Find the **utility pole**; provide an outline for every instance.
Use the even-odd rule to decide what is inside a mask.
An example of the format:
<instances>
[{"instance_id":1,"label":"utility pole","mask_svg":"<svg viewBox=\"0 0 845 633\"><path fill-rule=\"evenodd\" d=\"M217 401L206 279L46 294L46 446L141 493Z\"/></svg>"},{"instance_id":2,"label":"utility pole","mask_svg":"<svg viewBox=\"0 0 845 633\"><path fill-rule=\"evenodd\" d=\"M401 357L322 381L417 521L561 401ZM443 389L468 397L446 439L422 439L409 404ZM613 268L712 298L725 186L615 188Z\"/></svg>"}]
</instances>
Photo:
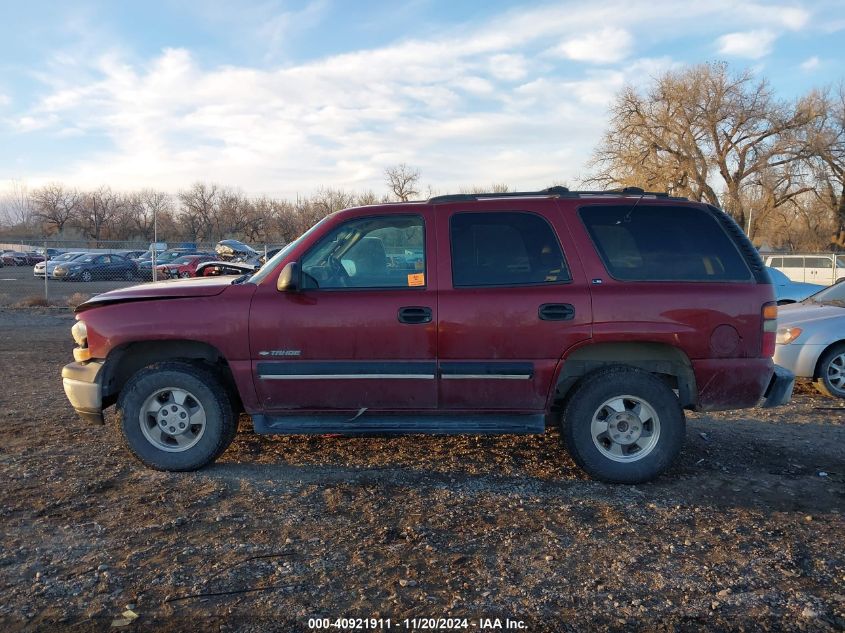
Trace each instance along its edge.
<instances>
[{"instance_id":1,"label":"utility pole","mask_svg":"<svg viewBox=\"0 0 845 633\"><path fill-rule=\"evenodd\" d=\"M154 283L157 279L156 263L157 249L158 240L157 237L157 204L153 207L154 217L154 238L152 254L151 258L152 270L152 280Z\"/></svg>"}]
</instances>

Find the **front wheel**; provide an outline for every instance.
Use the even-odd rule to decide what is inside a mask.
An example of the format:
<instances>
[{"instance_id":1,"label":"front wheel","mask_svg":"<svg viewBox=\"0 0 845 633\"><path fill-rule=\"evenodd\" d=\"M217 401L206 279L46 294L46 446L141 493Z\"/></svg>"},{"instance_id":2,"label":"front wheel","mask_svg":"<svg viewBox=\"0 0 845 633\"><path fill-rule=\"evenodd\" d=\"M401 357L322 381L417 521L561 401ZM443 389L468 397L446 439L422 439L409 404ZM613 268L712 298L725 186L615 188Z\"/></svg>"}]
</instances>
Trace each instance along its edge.
<instances>
[{"instance_id":1,"label":"front wheel","mask_svg":"<svg viewBox=\"0 0 845 633\"><path fill-rule=\"evenodd\" d=\"M836 346L826 351L821 357L818 364L819 370L817 378L814 383L818 391L829 397L840 398L845 398L845 347L841 346Z\"/></svg>"},{"instance_id":2,"label":"front wheel","mask_svg":"<svg viewBox=\"0 0 845 633\"><path fill-rule=\"evenodd\" d=\"M237 423L227 391L208 369L185 362L166 362L144 368L134 375L125 386L118 401L120 425L125 441L133 455L146 465L157 470L178 471L196 470L212 462L223 453L235 437Z\"/></svg>"},{"instance_id":3,"label":"front wheel","mask_svg":"<svg viewBox=\"0 0 845 633\"><path fill-rule=\"evenodd\" d=\"M685 417L675 394L663 381L648 372L629 367L612 367L586 376L568 401L563 413L562 434L566 447L577 464L593 478L610 483L642 483L655 478L669 467L681 450L685 434Z\"/></svg>"},{"instance_id":4,"label":"front wheel","mask_svg":"<svg viewBox=\"0 0 845 633\"><path fill-rule=\"evenodd\" d=\"M93 277L91 272L86 270L81 273L81 280L84 282L91 282Z\"/></svg>"}]
</instances>

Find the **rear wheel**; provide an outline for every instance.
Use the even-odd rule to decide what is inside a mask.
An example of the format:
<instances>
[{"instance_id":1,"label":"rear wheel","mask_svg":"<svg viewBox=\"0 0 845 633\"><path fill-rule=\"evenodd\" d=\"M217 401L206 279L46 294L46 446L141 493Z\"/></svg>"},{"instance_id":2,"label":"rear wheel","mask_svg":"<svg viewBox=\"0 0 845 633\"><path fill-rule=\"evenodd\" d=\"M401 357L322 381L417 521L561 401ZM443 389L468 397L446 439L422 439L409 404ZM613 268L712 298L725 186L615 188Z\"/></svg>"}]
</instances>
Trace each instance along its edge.
<instances>
[{"instance_id":1,"label":"rear wheel","mask_svg":"<svg viewBox=\"0 0 845 633\"><path fill-rule=\"evenodd\" d=\"M144 464L157 470L180 471L195 470L212 462L223 453L235 437L237 422L228 393L211 371L199 366L184 362L165 362L145 368L136 373L125 386L118 401L120 425L125 440L131 452Z\"/></svg>"},{"instance_id":2,"label":"rear wheel","mask_svg":"<svg viewBox=\"0 0 845 633\"><path fill-rule=\"evenodd\" d=\"M661 380L648 372L629 367L611 367L586 376L568 401L563 413L562 434L565 444L576 463L593 478L610 483L641 483L655 478L670 466L681 450L685 434L685 418L677 398L672 390Z\"/></svg>"},{"instance_id":3,"label":"rear wheel","mask_svg":"<svg viewBox=\"0 0 845 633\"><path fill-rule=\"evenodd\" d=\"M188 278L190 277L190 273L188 271L184 271L179 274L179 276L182 278Z\"/></svg>"},{"instance_id":4,"label":"rear wheel","mask_svg":"<svg viewBox=\"0 0 845 633\"><path fill-rule=\"evenodd\" d=\"M91 272L87 270L81 273L81 280L84 282L91 282L93 277Z\"/></svg>"},{"instance_id":5,"label":"rear wheel","mask_svg":"<svg viewBox=\"0 0 845 633\"><path fill-rule=\"evenodd\" d=\"M132 281L135 277L134 273L130 270L126 270L124 274L124 277L126 281Z\"/></svg>"},{"instance_id":6,"label":"rear wheel","mask_svg":"<svg viewBox=\"0 0 845 633\"><path fill-rule=\"evenodd\" d=\"M840 345L827 350L821 357L818 365L819 369L817 378L814 383L818 391L829 397L838 398L845 398L845 346Z\"/></svg>"}]
</instances>

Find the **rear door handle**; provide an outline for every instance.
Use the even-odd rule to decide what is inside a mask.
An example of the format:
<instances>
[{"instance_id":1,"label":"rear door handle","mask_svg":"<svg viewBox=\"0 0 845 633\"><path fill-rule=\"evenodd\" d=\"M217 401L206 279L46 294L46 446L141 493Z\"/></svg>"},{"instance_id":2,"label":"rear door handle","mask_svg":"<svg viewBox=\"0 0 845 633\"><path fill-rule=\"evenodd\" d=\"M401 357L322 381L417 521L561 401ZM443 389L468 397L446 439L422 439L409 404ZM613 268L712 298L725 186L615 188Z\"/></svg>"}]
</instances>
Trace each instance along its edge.
<instances>
[{"instance_id":1,"label":"rear door handle","mask_svg":"<svg viewBox=\"0 0 845 633\"><path fill-rule=\"evenodd\" d=\"M542 304L539 308L538 315L541 320L554 321L565 321L574 319L575 313L575 308L570 304L555 304L550 303L546 304Z\"/></svg>"},{"instance_id":2,"label":"rear door handle","mask_svg":"<svg viewBox=\"0 0 845 633\"><path fill-rule=\"evenodd\" d=\"M432 322L432 311L430 307L412 306L400 308L398 312L398 319L400 323L411 324L420 324Z\"/></svg>"}]
</instances>

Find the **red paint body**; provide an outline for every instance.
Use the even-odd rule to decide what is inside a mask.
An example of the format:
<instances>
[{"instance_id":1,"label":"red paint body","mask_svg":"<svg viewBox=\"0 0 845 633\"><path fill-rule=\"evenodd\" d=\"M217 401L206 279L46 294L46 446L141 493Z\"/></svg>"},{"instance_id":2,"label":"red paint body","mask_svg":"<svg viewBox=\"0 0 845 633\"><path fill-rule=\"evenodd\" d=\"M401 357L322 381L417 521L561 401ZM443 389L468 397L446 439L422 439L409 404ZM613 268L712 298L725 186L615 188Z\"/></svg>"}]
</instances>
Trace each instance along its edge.
<instances>
[{"instance_id":1,"label":"red paint body","mask_svg":"<svg viewBox=\"0 0 845 633\"><path fill-rule=\"evenodd\" d=\"M229 365L247 413L372 409L386 411L491 411L536 412L548 410L560 374L573 351L601 343L628 342L662 343L681 351L693 367L698 394L694 409L718 409L754 406L762 396L774 371L772 359L761 354L762 305L775 300L772 285L753 282L621 282L610 277L576 211L580 205L619 204L619 197L584 200L540 197L436 204L417 203L348 209L333 215L293 246L261 282L232 285L232 277L149 284L107 293L84 305L78 317L86 322L92 358L107 359L111 350L126 343L153 340L187 340L204 342L216 348ZM275 283L285 263L297 261L324 235L351 218L402 213L422 216L425 224L425 286L380 290L349 289L279 292ZM453 287L448 221L453 212L469 210L489 212L524 211L540 214L554 227L572 276L571 282L530 286L461 289ZM534 367L530 380L444 379L438 370L433 379L265 380L259 377L258 364L268 361L267 350L300 351L290 362L413 361L421 364L490 362L517 363ZM538 320L538 305L563 302L574 306L575 318L569 321ZM403 306L424 306L432 311L431 323L408 325L397 321L397 311ZM655 200L647 204L680 204Z\"/></svg>"},{"instance_id":2,"label":"red paint body","mask_svg":"<svg viewBox=\"0 0 845 633\"><path fill-rule=\"evenodd\" d=\"M158 277L165 279L170 278L195 277L197 266L201 263L216 260L211 256L204 256L198 255L196 256L186 256L190 258L185 263L173 263L157 265Z\"/></svg>"}]
</instances>

